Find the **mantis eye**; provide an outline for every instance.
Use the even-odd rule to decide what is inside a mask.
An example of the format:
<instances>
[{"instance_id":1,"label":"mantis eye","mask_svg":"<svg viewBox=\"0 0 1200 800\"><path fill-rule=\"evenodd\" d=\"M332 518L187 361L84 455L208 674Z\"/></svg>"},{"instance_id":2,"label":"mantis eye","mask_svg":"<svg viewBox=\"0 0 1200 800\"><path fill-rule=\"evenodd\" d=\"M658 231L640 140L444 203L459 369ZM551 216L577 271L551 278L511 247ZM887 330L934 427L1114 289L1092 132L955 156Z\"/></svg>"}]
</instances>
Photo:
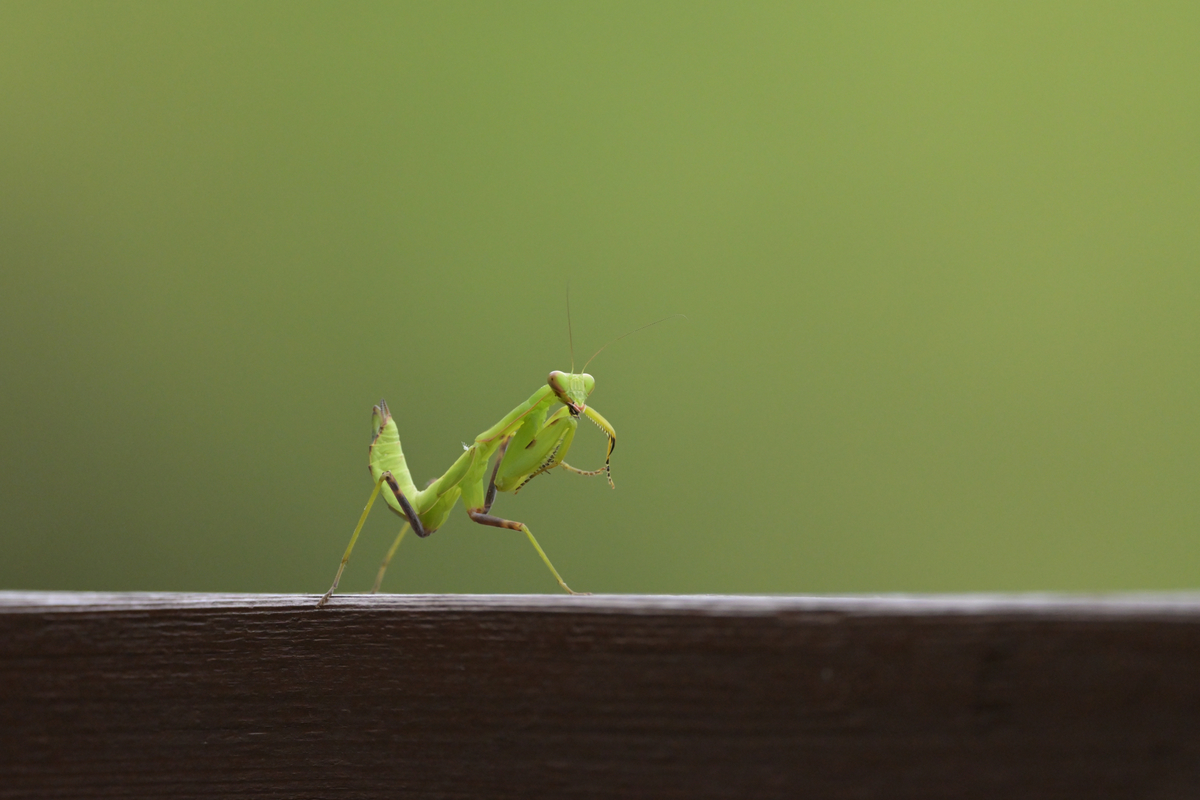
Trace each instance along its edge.
<instances>
[{"instance_id":1,"label":"mantis eye","mask_svg":"<svg viewBox=\"0 0 1200 800\"><path fill-rule=\"evenodd\" d=\"M557 397L563 402L569 404L569 399L563 386L560 381L560 377L564 374L559 371L554 371L549 374L547 382Z\"/></svg>"}]
</instances>

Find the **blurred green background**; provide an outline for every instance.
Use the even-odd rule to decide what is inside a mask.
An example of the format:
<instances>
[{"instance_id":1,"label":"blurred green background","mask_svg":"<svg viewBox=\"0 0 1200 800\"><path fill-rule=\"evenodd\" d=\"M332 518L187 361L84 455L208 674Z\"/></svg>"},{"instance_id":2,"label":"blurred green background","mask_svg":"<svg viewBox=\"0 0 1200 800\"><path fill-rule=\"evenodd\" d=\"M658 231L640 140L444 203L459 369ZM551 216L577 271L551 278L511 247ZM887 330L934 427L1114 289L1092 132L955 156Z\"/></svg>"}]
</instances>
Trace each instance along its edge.
<instances>
[{"instance_id":1,"label":"blurred green background","mask_svg":"<svg viewBox=\"0 0 1200 800\"><path fill-rule=\"evenodd\" d=\"M1200 584L1200 6L1193 3L616 3L578 4L6 3L0 11L0 588L324 591L371 488L365 465L372 403L389 400L418 482L443 471L469 441L569 364L564 290L570 280L577 363L611 338L669 313L688 315L615 343L593 362L594 404L620 433L612 467L617 489L559 471L497 501L495 512L528 523L572 587L595 592L816 592L1170 589ZM460 509L430 540L406 539L384 589L417 592L557 592L557 587L521 535L473 525ZM341 587L366 590L399 522L376 506ZM569 459L584 468L601 464L604 439L588 426Z\"/></svg>"}]
</instances>

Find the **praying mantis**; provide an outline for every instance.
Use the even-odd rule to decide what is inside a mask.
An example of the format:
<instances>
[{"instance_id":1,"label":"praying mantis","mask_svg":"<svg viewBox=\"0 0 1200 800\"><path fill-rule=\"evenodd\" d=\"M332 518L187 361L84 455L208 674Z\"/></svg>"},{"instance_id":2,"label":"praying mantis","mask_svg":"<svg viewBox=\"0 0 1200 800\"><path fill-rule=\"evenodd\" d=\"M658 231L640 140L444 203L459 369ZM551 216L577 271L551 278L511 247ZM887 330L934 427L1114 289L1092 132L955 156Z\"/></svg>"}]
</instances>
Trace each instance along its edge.
<instances>
[{"instance_id":1,"label":"praying mantis","mask_svg":"<svg viewBox=\"0 0 1200 800\"><path fill-rule=\"evenodd\" d=\"M460 497L471 520L482 525L523 531L562 589L571 594L586 594L573 591L562 578L526 524L489 514L497 492L517 492L535 477L558 467L586 477L604 474L613 489L610 464L617 437L611 424L586 402L595 385L595 379L585 371L576 373L572 372L550 371L547 383L491 427L479 434L444 474L430 481L424 489L416 489L402 450L397 425L383 400L373 408L373 435L369 449L368 466L375 485L344 554L332 586L317 603L317 609L325 605L335 591L366 518L383 487L386 502L405 522L378 572L373 592L378 591L382 577L404 536L410 528L423 539L442 527ZM604 466L595 470L580 470L564 462L582 416L593 421L608 437ZM672 317L667 317L616 338L613 342ZM488 465L494 455L497 459L485 486ZM605 344L582 368L605 348Z\"/></svg>"}]
</instances>

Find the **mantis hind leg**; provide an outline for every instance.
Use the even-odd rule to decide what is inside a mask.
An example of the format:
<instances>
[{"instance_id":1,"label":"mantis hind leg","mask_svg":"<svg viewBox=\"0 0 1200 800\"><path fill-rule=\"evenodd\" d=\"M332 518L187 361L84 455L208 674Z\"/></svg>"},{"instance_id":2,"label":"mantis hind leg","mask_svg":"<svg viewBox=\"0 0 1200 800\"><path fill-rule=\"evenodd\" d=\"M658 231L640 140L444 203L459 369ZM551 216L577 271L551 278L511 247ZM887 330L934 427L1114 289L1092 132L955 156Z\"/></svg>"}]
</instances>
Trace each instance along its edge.
<instances>
[{"instance_id":1,"label":"mantis hind leg","mask_svg":"<svg viewBox=\"0 0 1200 800\"><path fill-rule=\"evenodd\" d=\"M406 533L412 528L411 522L406 521L387 553L377 573L376 579L370 594L378 593L385 573L399 546ZM426 488L433 484L437 478L429 480L426 484ZM399 500L400 495L397 495Z\"/></svg>"},{"instance_id":2,"label":"mantis hind leg","mask_svg":"<svg viewBox=\"0 0 1200 800\"><path fill-rule=\"evenodd\" d=\"M419 517L399 487L397 482L390 472L385 471L376 483L368 502L353 533L350 541L345 551L331 587L318 602L316 607L321 608L327 603L336 589L354 546L367 517L381 489L382 485L386 482L403 509L408 522L419 536L424 537L430 535L424 528ZM393 547L398 546L399 538Z\"/></svg>"},{"instance_id":3,"label":"mantis hind leg","mask_svg":"<svg viewBox=\"0 0 1200 800\"><path fill-rule=\"evenodd\" d=\"M381 489L383 478L377 481L343 556L331 587L318 602L316 608L321 608L326 604L336 589L349 558L354 545L369 513Z\"/></svg>"},{"instance_id":4,"label":"mantis hind leg","mask_svg":"<svg viewBox=\"0 0 1200 800\"><path fill-rule=\"evenodd\" d=\"M386 555L378 571L376 579L371 592L373 594L378 593L385 573L401 542L405 535L411 527L410 523L406 522L400 531Z\"/></svg>"},{"instance_id":5,"label":"mantis hind leg","mask_svg":"<svg viewBox=\"0 0 1200 800\"><path fill-rule=\"evenodd\" d=\"M425 538L434 530L426 531L419 516L401 490L396 480L390 472L384 472L380 481L386 481L403 511L404 515L418 537Z\"/></svg>"}]
</instances>

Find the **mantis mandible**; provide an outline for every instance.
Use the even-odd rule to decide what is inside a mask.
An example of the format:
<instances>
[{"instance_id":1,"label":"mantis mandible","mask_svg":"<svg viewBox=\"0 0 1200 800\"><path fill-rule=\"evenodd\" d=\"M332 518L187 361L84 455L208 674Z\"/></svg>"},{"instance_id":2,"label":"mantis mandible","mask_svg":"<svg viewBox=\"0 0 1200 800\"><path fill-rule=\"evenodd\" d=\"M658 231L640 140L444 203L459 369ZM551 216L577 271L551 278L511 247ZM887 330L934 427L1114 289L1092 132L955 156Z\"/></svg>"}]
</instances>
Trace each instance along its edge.
<instances>
[{"instance_id":1,"label":"mantis mandible","mask_svg":"<svg viewBox=\"0 0 1200 800\"><path fill-rule=\"evenodd\" d=\"M375 500L385 485L384 497L390 509L406 521L379 570L373 591L378 591L384 572L409 528L425 538L443 525L460 496L470 518L478 524L523 531L562 589L577 595L563 580L526 524L489 514L497 492L517 492L533 478L559 467L583 476L605 475L614 489L609 462L617 441L614 429L602 415L586 403L595 386L595 379L584 371L572 372L551 371L546 384L476 439L443 475L429 482L424 489L417 490L405 460L396 424L384 400L373 408L373 435L369 450L368 466L375 486L346 549L332 586L317 603L318 609L326 604L336 589L356 541ZM564 461L573 441L581 415L593 421L607 435L607 451L604 466L593 471L577 469ZM667 317L616 338L613 342L672 317ZM488 465L494 455L497 461L485 486ZM583 369L606 347L607 343L588 360Z\"/></svg>"}]
</instances>

